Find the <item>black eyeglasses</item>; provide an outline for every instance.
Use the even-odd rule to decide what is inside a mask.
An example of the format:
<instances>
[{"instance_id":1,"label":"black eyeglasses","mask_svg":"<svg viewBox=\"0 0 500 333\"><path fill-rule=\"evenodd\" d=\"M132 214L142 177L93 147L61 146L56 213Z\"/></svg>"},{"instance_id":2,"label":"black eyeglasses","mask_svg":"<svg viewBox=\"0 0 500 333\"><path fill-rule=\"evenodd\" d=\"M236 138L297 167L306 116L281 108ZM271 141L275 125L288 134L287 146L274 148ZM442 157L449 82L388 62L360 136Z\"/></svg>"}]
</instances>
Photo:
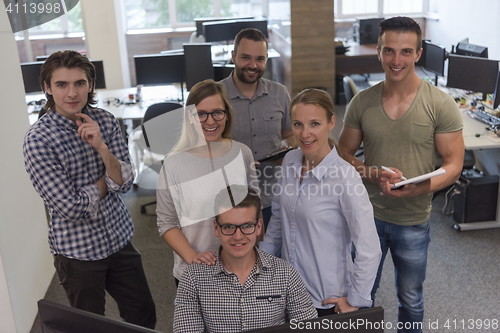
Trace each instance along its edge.
<instances>
[{"instance_id":1,"label":"black eyeglasses","mask_svg":"<svg viewBox=\"0 0 500 333\"><path fill-rule=\"evenodd\" d=\"M217 224L220 228L222 234L228 236L234 235L237 229L240 229L241 233L245 235L249 235L253 234L256 230L256 227L258 223L245 223L240 225L228 224L220 224L217 220Z\"/></svg>"},{"instance_id":2,"label":"black eyeglasses","mask_svg":"<svg viewBox=\"0 0 500 333\"><path fill-rule=\"evenodd\" d=\"M217 111L209 112L201 112L193 113L193 115L197 115L196 119L201 123L203 123L207 121L210 114L215 121L220 121L224 119L226 115L227 110L215 110Z\"/></svg>"}]
</instances>

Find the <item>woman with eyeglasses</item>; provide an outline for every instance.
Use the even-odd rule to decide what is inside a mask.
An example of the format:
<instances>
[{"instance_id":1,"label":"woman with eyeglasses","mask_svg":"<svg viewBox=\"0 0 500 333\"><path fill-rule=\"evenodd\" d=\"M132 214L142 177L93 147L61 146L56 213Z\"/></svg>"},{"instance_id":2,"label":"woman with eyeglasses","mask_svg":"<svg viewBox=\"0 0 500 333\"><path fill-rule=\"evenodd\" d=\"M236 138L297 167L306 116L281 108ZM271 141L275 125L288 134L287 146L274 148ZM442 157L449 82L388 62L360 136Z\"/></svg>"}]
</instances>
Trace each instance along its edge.
<instances>
[{"instance_id":1,"label":"woman with eyeglasses","mask_svg":"<svg viewBox=\"0 0 500 333\"><path fill-rule=\"evenodd\" d=\"M311 295L319 316L354 311L361 307L368 307L372 306L371 293L381 256L380 245L373 218L373 209L364 186L358 173L352 165L342 159L337 152L334 141L330 136L330 131L335 127L335 117L332 99L326 92L316 89L307 89L298 94L290 104L292 132L300 149L287 153L282 164L282 175L274 192L272 207L272 216L263 241L259 245L260 249L283 258L295 267L304 281L307 289ZM355 245L355 259L351 258L352 245Z\"/></svg>"},{"instance_id":2,"label":"woman with eyeglasses","mask_svg":"<svg viewBox=\"0 0 500 333\"><path fill-rule=\"evenodd\" d=\"M223 86L211 80L205 80L195 85L191 90L187 99L181 135L176 145L164 160L157 187L157 222L160 235L174 251L174 265L173 274L177 283L186 267L192 263L205 263L210 265L215 263L215 256L213 252L219 248L220 242L213 232L214 204L215 196L223 189L234 184L251 186L258 192L258 180L256 175L252 153L247 146L230 139L233 122L233 111Z\"/></svg>"}]
</instances>

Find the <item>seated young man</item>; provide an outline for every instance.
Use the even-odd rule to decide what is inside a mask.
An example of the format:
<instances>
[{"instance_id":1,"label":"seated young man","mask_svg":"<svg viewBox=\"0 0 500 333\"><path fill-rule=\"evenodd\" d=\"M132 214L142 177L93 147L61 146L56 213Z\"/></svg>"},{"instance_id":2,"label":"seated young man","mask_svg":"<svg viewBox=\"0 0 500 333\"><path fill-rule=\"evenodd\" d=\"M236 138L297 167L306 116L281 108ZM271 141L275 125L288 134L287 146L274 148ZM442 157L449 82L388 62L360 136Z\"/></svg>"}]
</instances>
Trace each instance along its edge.
<instances>
[{"instance_id":1,"label":"seated young man","mask_svg":"<svg viewBox=\"0 0 500 333\"><path fill-rule=\"evenodd\" d=\"M221 243L221 247L216 253L216 265L193 264L188 267L180 281L175 302L174 323L174 332L240 332L282 324L291 320L300 321L317 318L317 312L313 305L312 300L296 270L288 263L256 248L256 238L261 234L263 221L259 218L260 208L260 199L254 190L245 186L234 185L220 192L215 199L215 211L217 215L214 220L214 231Z\"/></svg>"}]
</instances>

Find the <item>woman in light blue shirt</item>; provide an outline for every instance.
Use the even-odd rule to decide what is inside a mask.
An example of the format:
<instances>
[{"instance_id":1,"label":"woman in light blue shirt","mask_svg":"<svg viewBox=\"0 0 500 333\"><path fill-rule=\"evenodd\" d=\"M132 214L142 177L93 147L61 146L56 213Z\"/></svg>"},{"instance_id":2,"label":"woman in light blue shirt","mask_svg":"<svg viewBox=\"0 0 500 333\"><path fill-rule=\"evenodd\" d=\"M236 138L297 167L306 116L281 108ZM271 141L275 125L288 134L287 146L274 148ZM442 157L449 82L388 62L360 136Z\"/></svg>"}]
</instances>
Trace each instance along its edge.
<instances>
[{"instance_id":1,"label":"woman in light blue shirt","mask_svg":"<svg viewBox=\"0 0 500 333\"><path fill-rule=\"evenodd\" d=\"M380 246L373 218L373 209L360 176L353 166L342 159L337 152L334 141L328 136L335 125L335 118L332 99L326 92L316 89L307 89L298 94L291 103L292 131L300 149L289 152L284 158L281 176L275 189L272 210L273 215L260 248L289 262L298 270L312 297L319 316L352 311L373 305L370 294L375 279L381 255ZM351 248L354 243L356 251L354 261L351 255Z\"/></svg>"}]
</instances>

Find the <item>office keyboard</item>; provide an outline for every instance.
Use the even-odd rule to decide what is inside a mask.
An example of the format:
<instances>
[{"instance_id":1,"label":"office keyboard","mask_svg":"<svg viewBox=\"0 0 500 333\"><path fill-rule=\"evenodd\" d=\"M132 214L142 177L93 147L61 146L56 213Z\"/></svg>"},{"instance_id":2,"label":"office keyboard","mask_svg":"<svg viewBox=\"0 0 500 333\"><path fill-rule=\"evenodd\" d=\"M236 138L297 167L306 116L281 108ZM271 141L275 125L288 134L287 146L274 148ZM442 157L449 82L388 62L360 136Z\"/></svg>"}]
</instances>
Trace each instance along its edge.
<instances>
[{"instance_id":1,"label":"office keyboard","mask_svg":"<svg viewBox=\"0 0 500 333\"><path fill-rule=\"evenodd\" d=\"M493 115L485 111L481 110L468 110L468 115L472 118L482 122L488 125L492 128L496 129L500 127L500 118Z\"/></svg>"}]
</instances>

